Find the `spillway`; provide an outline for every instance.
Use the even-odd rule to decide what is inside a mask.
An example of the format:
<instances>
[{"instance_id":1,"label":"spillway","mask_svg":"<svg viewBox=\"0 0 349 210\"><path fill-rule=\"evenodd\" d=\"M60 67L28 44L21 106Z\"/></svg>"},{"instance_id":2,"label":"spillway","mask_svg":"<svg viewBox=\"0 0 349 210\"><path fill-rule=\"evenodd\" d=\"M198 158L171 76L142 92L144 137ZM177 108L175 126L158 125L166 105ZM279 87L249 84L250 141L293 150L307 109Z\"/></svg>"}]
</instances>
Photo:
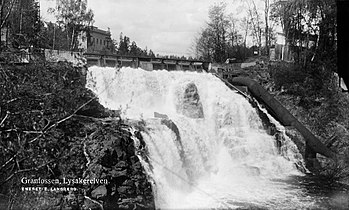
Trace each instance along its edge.
<instances>
[{"instance_id":1,"label":"spillway","mask_svg":"<svg viewBox=\"0 0 349 210\"><path fill-rule=\"evenodd\" d=\"M297 209L316 208L314 200L305 194L304 190L299 186L289 184L288 180L295 176L303 176L296 166L302 163L302 158L293 142L285 135L280 149L277 146L275 136L268 135L256 110L244 97L230 89L213 75L206 73L171 71L147 71L140 69L124 68L118 69L112 68L90 67L87 78L87 86L98 95L100 103L109 109L120 110L123 118L142 121L144 126L142 133L148 152L148 158L143 164L154 183L153 187L156 200L156 207L160 209L226 209L249 208L284 209Z\"/></svg>"}]
</instances>

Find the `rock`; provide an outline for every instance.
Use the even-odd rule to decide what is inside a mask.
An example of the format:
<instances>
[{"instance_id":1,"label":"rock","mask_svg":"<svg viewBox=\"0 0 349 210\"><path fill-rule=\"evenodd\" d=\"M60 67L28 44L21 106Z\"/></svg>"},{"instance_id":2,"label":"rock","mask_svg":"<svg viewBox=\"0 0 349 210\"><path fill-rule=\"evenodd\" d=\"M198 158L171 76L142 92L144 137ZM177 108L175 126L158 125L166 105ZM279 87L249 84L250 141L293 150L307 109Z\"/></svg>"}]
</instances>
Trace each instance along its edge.
<instances>
[{"instance_id":1,"label":"rock","mask_svg":"<svg viewBox=\"0 0 349 210\"><path fill-rule=\"evenodd\" d=\"M128 167L128 166L127 162L123 161L119 161L115 166L117 168L124 169Z\"/></svg>"},{"instance_id":2,"label":"rock","mask_svg":"<svg viewBox=\"0 0 349 210\"><path fill-rule=\"evenodd\" d=\"M257 64L254 60L254 62L245 63L241 63L241 68L247 68L253 66L255 66Z\"/></svg>"},{"instance_id":3,"label":"rock","mask_svg":"<svg viewBox=\"0 0 349 210\"><path fill-rule=\"evenodd\" d=\"M142 166L140 162L136 162L138 163L133 164L133 169L136 171L142 171L143 167L142 169Z\"/></svg>"},{"instance_id":4,"label":"rock","mask_svg":"<svg viewBox=\"0 0 349 210\"><path fill-rule=\"evenodd\" d=\"M177 108L177 111L188 117L193 118L203 118L204 116L202 104L200 101L200 97L198 93L198 89L194 83L189 83L186 87L184 92L183 99Z\"/></svg>"},{"instance_id":5,"label":"rock","mask_svg":"<svg viewBox=\"0 0 349 210\"><path fill-rule=\"evenodd\" d=\"M119 205L119 209L130 209L129 205Z\"/></svg>"},{"instance_id":6,"label":"rock","mask_svg":"<svg viewBox=\"0 0 349 210\"><path fill-rule=\"evenodd\" d=\"M175 133L177 141L180 141L180 134L179 130L177 126L172 120L168 119L163 119L160 121L162 122L160 123L165 125Z\"/></svg>"},{"instance_id":7,"label":"rock","mask_svg":"<svg viewBox=\"0 0 349 210\"><path fill-rule=\"evenodd\" d=\"M154 117L157 118L168 119L168 116L165 114L161 114L157 112L154 112Z\"/></svg>"},{"instance_id":8,"label":"rock","mask_svg":"<svg viewBox=\"0 0 349 210\"><path fill-rule=\"evenodd\" d=\"M135 204L135 200L132 198L126 198L122 199L118 202L119 206L120 208L120 206L124 206L135 205L134 202Z\"/></svg>"},{"instance_id":9,"label":"rock","mask_svg":"<svg viewBox=\"0 0 349 210\"><path fill-rule=\"evenodd\" d=\"M107 190L105 186L103 185L101 186L100 186L95 189L91 192L91 195L92 197L97 199L105 197L107 194Z\"/></svg>"},{"instance_id":10,"label":"rock","mask_svg":"<svg viewBox=\"0 0 349 210\"><path fill-rule=\"evenodd\" d=\"M114 169L110 172L110 173L113 178L122 177L122 176L126 176L128 175L127 170L127 169L122 170Z\"/></svg>"},{"instance_id":11,"label":"rock","mask_svg":"<svg viewBox=\"0 0 349 210\"><path fill-rule=\"evenodd\" d=\"M132 188L134 187L128 186L121 186L117 188L118 193L121 195L129 195L134 193L136 191Z\"/></svg>"},{"instance_id":12,"label":"rock","mask_svg":"<svg viewBox=\"0 0 349 210\"><path fill-rule=\"evenodd\" d=\"M101 165L105 167L110 168L114 165L115 165L118 158L118 156L116 152L114 151L112 151L108 149L109 150L104 151L104 155L101 159Z\"/></svg>"},{"instance_id":13,"label":"rock","mask_svg":"<svg viewBox=\"0 0 349 210\"><path fill-rule=\"evenodd\" d=\"M246 168L247 170L248 175L253 176L259 176L260 174L261 173L259 168L254 166L249 166Z\"/></svg>"},{"instance_id":14,"label":"rock","mask_svg":"<svg viewBox=\"0 0 349 210\"><path fill-rule=\"evenodd\" d=\"M141 203L144 201L144 197L140 195L138 195L135 200L136 202Z\"/></svg>"},{"instance_id":15,"label":"rock","mask_svg":"<svg viewBox=\"0 0 349 210\"><path fill-rule=\"evenodd\" d=\"M84 203L82 207L83 210L101 210L103 209L102 206L101 206L94 202L90 199L84 199Z\"/></svg>"},{"instance_id":16,"label":"rock","mask_svg":"<svg viewBox=\"0 0 349 210\"><path fill-rule=\"evenodd\" d=\"M131 158L130 156L131 163L134 164L138 162L139 162L139 158L136 156L132 156Z\"/></svg>"},{"instance_id":17,"label":"rock","mask_svg":"<svg viewBox=\"0 0 349 210\"><path fill-rule=\"evenodd\" d=\"M135 186L133 181L131 180L125 180L123 183L124 186L133 186L131 187Z\"/></svg>"}]
</instances>

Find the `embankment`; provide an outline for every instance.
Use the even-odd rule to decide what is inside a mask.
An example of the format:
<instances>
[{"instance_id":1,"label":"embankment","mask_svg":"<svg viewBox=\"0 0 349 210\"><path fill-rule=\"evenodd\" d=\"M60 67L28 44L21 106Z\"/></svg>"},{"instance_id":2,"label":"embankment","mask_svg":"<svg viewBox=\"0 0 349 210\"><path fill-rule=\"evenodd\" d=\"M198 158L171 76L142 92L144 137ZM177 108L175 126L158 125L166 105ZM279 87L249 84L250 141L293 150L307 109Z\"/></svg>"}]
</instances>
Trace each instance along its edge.
<instances>
[{"instance_id":1,"label":"embankment","mask_svg":"<svg viewBox=\"0 0 349 210\"><path fill-rule=\"evenodd\" d=\"M318 156L321 166L317 166L318 170L318 174L323 175L330 180L348 183L348 168L349 146L348 142L349 132L349 110L348 105L349 101L349 97L347 93L343 93L338 86L338 80L332 72L320 66L310 68L306 70L299 68L294 63L276 62L265 63L267 64L263 68L259 66L254 66L244 69L244 73L261 85L279 102L303 125L307 128L338 156L334 160ZM304 140L300 133L291 127L286 127L288 135L294 140L303 142ZM310 73L312 69L316 74Z\"/></svg>"}]
</instances>

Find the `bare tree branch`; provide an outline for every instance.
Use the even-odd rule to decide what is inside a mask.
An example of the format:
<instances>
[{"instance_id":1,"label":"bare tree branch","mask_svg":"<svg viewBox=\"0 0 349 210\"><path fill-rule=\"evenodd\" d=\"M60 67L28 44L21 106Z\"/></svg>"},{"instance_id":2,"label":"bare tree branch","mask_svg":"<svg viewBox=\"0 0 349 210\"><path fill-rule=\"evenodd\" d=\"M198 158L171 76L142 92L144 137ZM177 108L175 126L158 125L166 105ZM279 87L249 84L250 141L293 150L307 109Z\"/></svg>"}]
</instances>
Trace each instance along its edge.
<instances>
[{"instance_id":1,"label":"bare tree branch","mask_svg":"<svg viewBox=\"0 0 349 210\"><path fill-rule=\"evenodd\" d=\"M18 152L14 155L7 161L1 166L0 171L4 168L17 157L19 153Z\"/></svg>"},{"instance_id":2,"label":"bare tree branch","mask_svg":"<svg viewBox=\"0 0 349 210\"><path fill-rule=\"evenodd\" d=\"M16 171L12 174L5 180L0 184L1 185L2 185L10 180L16 175L21 173L33 171L37 171L41 168L46 166L51 163L55 161L56 160L52 160L48 162L41 165L40 166L27 169L24 169Z\"/></svg>"},{"instance_id":3,"label":"bare tree branch","mask_svg":"<svg viewBox=\"0 0 349 210\"><path fill-rule=\"evenodd\" d=\"M3 20L0 21L2 21L0 27L1 28L3 28L12 11L14 6L17 1L18 0L12 0L10 3L10 5L9 10L8 10L6 15ZM2 4L4 3L3 1Z\"/></svg>"},{"instance_id":4,"label":"bare tree branch","mask_svg":"<svg viewBox=\"0 0 349 210\"><path fill-rule=\"evenodd\" d=\"M91 102L91 101L95 100L97 96L95 97L94 97L89 100L76 109L73 113L66 117L65 117L48 127L47 126L41 131L40 135L39 135L32 140L28 142L31 143L32 143L36 141L41 137L48 131L53 128L57 126L61 123L71 118L80 110L85 106Z\"/></svg>"}]
</instances>

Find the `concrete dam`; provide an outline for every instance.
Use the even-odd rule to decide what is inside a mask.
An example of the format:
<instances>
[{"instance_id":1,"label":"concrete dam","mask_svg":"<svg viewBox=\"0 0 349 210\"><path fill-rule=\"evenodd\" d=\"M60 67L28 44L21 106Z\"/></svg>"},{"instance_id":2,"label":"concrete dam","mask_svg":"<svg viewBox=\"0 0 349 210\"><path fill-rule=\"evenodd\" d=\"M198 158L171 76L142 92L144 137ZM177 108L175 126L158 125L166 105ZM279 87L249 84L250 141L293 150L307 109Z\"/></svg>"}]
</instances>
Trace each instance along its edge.
<instances>
[{"instance_id":1,"label":"concrete dam","mask_svg":"<svg viewBox=\"0 0 349 210\"><path fill-rule=\"evenodd\" d=\"M144 57L134 56L112 55L108 55L89 53L84 53L84 56L87 60L87 65L90 66L95 66L93 65L104 67L122 67L141 68L148 71L155 70L161 70L165 69L169 71L179 71L177 70L186 71L195 71L197 72L208 71L210 63L205 61L195 60L174 59L168 58L158 58Z\"/></svg>"}]
</instances>

